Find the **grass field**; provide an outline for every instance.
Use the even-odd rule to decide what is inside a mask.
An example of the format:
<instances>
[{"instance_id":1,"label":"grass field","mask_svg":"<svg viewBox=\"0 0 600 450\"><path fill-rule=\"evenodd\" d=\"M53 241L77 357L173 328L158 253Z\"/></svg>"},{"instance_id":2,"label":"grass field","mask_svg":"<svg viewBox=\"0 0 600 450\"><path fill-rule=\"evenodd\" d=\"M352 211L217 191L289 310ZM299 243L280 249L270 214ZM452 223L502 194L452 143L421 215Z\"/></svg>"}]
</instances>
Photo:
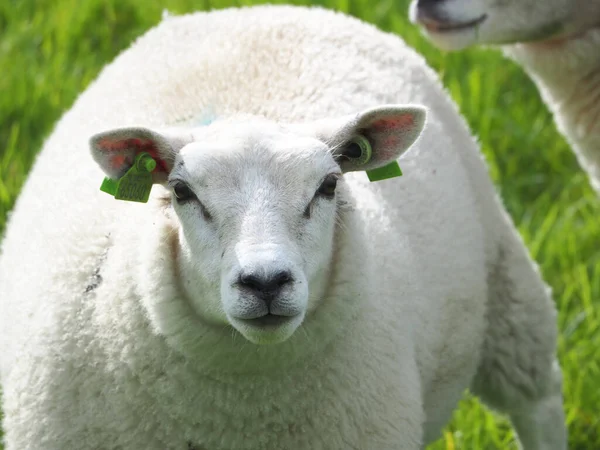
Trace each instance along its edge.
<instances>
[{"instance_id":1,"label":"grass field","mask_svg":"<svg viewBox=\"0 0 600 450\"><path fill-rule=\"evenodd\" d=\"M495 52L478 50L455 54L442 54L430 46L407 20L407 0L317 0L317 4L345 11L402 36L423 53L437 70L480 140L489 163L491 174L533 256L540 264L545 278L552 287L559 310L560 341L559 352L564 371L567 421L570 431L570 448L577 450L600 449L600 230L600 199L595 198L584 175L563 139L557 132L533 85L519 69ZM213 0L166 0L159 2L144 0L6 0L0 3L0 224L0 232L39 147L55 122L104 65L135 38L158 21L163 7L174 13L254 3L250 1ZM441 439L430 449L516 449L514 439L506 421L482 408L477 401L466 395Z\"/></svg>"}]
</instances>

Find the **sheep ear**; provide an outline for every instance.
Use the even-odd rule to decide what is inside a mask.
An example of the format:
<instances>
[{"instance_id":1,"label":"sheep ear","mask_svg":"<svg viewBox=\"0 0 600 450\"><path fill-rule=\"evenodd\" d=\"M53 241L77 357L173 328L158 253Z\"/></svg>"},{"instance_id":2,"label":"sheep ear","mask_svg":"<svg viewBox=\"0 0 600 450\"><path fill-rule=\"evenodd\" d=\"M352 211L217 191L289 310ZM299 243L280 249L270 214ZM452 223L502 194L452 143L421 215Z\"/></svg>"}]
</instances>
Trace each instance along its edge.
<instances>
[{"instance_id":1,"label":"sheep ear","mask_svg":"<svg viewBox=\"0 0 600 450\"><path fill-rule=\"evenodd\" d=\"M115 129L96 134L90 138L90 144L92 156L109 178L116 179L122 177L133 165L136 157L139 153L146 152L156 161L156 166L152 173L153 183L164 183L173 166L176 154L188 143L192 141L191 134L175 130L160 133L146 128L135 127Z\"/></svg>"},{"instance_id":2,"label":"sheep ear","mask_svg":"<svg viewBox=\"0 0 600 450\"><path fill-rule=\"evenodd\" d=\"M363 170L371 170L385 166L393 162L409 149L420 135L425 125L426 110L423 106L411 105L384 105L362 111L356 115L327 120L317 123L317 135L332 148L333 154L344 172Z\"/></svg>"}]
</instances>

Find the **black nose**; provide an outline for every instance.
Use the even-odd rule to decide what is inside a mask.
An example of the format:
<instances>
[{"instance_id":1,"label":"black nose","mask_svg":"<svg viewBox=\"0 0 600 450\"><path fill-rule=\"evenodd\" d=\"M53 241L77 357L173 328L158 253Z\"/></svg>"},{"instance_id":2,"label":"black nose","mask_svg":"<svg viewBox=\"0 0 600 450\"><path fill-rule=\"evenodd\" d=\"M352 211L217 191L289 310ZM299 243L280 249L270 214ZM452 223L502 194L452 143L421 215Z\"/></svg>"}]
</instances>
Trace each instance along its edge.
<instances>
[{"instance_id":1,"label":"black nose","mask_svg":"<svg viewBox=\"0 0 600 450\"><path fill-rule=\"evenodd\" d=\"M418 6L425 6L439 4L444 2L446 0L418 0L417 2Z\"/></svg>"},{"instance_id":2,"label":"black nose","mask_svg":"<svg viewBox=\"0 0 600 450\"><path fill-rule=\"evenodd\" d=\"M273 299L283 286L293 281L292 274L288 271L279 271L274 273L270 273L263 276L250 272L242 272L239 278L238 282L241 287L251 292L255 295L260 298L268 304Z\"/></svg>"},{"instance_id":3,"label":"black nose","mask_svg":"<svg viewBox=\"0 0 600 450\"><path fill-rule=\"evenodd\" d=\"M439 6L443 4L447 0L417 0L417 10L416 8L417 17L420 21L427 20L436 20L441 21L445 20L445 16L440 9Z\"/></svg>"}]
</instances>

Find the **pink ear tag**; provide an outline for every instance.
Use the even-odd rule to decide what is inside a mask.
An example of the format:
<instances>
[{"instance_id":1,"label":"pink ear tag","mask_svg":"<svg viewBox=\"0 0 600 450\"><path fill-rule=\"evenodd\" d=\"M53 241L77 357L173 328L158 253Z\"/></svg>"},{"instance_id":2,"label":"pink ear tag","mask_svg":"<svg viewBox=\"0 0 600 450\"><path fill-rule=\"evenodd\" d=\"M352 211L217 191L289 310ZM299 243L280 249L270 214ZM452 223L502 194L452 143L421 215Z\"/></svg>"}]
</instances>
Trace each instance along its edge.
<instances>
[{"instance_id":1,"label":"pink ear tag","mask_svg":"<svg viewBox=\"0 0 600 450\"><path fill-rule=\"evenodd\" d=\"M153 182L151 173L156 167L156 161L147 153L143 152L136 156L134 163L128 171L122 177L117 180L105 177L100 188L100 190L109 194L113 195L115 199L145 203L147 202L152 188Z\"/></svg>"}]
</instances>

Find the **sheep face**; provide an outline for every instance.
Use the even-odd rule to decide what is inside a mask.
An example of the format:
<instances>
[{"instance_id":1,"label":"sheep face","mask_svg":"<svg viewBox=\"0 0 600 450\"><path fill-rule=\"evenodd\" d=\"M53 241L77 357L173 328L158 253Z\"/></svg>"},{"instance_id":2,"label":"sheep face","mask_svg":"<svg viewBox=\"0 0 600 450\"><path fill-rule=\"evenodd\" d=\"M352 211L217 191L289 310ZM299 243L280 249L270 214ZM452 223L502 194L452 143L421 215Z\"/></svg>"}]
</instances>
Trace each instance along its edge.
<instances>
[{"instance_id":1,"label":"sheep face","mask_svg":"<svg viewBox=\"0 0 600 450\"><path fill-rule=\"evenodd\" d=\"M249 340L256 343L280 342L288 338L302 322L308 309L315 308L323 289L331 257L337 209L343 194L341 171L327 145L318 139L296 134L265 122L239 124L222 123L196 132L195 141L182 149L167 182L173 193L173 207L180 221L180 241L183 264L181 273L189 298L197 300L196 308L202 315L216 321L225 320ZM208 286L214 286L214 292L220 295L204 296Z\"/></svg>"},{"instance_id":2,"label":"sheep face","mask_svg":"<svg viewBox=\"0 0 600 450\"><path fill-rule=\"evenodd\" d=\"M456 50L475 44L509 44L526 42L559 40L582 32L600 23L600 0L412 0L410 11L411 20L419 24L434 44L443 49Z\"/></svg>"},{"instance_id":3,"label":"sheep face","mask_svg":"<svg viewBox=\"0 0 600 450\"><path fill-rule=\"evenodd\" d=\"M158 132L140 128L114 130L94 136L91 141L93 156L108 175L116 178L122 175L141 151L149 152L158 163L152 174L156 182L165 185L171 193L172 213L179 229L177 265L181 288L197 314L207 321L231 325L252 343L262 344L282 342L289 338L310 313L318 314L318 307L325 295L330 278L338 214L348 192L342 173L353 170L367 170L385 165L394 160L411 145L423 128L425 111L419 107L396 107L374 108L356 115L297 125L283 125L251 117L235 117L215 122L206 127ZM356 164L361 152L355 143L357 133L367 138L372 150L369 159Z\"/></svg>"}]
</instances>

